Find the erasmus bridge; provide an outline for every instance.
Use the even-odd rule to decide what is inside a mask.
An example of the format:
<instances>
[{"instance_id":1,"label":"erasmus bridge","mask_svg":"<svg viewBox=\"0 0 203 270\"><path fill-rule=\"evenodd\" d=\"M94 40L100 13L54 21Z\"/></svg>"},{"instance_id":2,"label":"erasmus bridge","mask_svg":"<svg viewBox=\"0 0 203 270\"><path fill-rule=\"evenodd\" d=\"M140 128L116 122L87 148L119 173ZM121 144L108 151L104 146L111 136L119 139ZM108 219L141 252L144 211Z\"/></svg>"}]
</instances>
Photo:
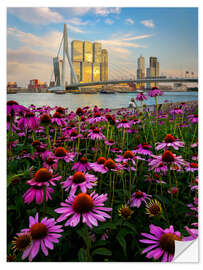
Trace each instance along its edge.
<instances>
[{"instance_id":1,"label":"erasmus bridge","mask_svg":"<svg viewBox=\"0 0 203 270\"><path fill-rule=\"evenodd\" d=\"M82 83L79 82L74 70L73 67L70 55L69 56L68 45L68 40L67 27L65 23L64 25L64 29L63 36L57 56L57 58L62 45L63 43L63 51L62 72L62 78L60 81L60 85L50 88L49 87L49 91L57 92L61 92L70 89L79 89L82 87L90 86L116 84L126 83L130 86L136 89L136 84L145 83L157 82L162 83L196 83L198 82L198 78L167 78L163 76L161 77L148 77L144 79L118 79L102 81L94 81L90 82ZM65 86L65 71L66 59L67 57L69 67L71 72L72 82L71 84Z\"/></svg>"}]
</instances>

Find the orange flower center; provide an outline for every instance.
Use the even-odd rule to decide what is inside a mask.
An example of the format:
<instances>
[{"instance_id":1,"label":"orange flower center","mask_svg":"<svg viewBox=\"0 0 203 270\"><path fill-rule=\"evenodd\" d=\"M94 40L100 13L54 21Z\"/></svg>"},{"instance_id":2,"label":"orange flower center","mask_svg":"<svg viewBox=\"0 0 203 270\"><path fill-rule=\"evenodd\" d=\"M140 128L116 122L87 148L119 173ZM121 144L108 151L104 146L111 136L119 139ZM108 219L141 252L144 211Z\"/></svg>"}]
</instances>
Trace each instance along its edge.
<instances>
[{"instance_id":1,"label":"orange flower center","mask_svg":"<svg viewBox=\"0 0 203 270\"><path fill-rule=\"evenodd\" d=\"M35 142L34 140L32 144L34 147L38 146L42 145L41 144L39 140L35 140Z\"/></svg>"},{"instance_id":2,"label":"orange flower center","mask_svg":"<svg viewBox=\"0 0 203 270\"><path fill-rule=\"evenodd\" d=\"M173 154L173 153L168 150L166 150L162 156L162 161L165 162L169 162L167 163L174 162L175 158Z\"/></svg>"},{"instance_id":3,"label":"orange flower center","mask_svg":"<svg viewBox=\"0 0 203 270\"><path fill-rule=\"evenodd\" d=\"M143 196L143 192L136 192L136 198L142 198Z\"/></svg>"},{"instance_id":4,"label":"orange flower center","mask_svg":"<svg viewBox=\"0 0 203 270\"><path fill-rule=\"evenodd\" d=\"M51 117L47 114L43 114L40 118L40 122L43 124L47 124L51 123Z\"/></svg>"},{"instance_id":5,"label":"orange flower center","mask_svg":"<svg viewBox=\"0 0 203 270\"><path fill-rule=\"evenodd\" d=\"M72 182L76 184L78 184L83 183L86 179L85 174L81 172L77 172L73 175L72 180Z\"/></svg>"},{"instance_id":6,"label":"orange flower center","mask_svg":"<svg viewBox=\"0 0 203 270\"><path fill-rule=\"evenodd\" d=\"M107 141L110 143L114 143L114 140L111 139Z\"/></svg>"},{"instance_id":7,"label":"orange flower center","mask_svg":"<svg viewBox=\"0 0 203 270\"><path fill-rule=\"evenodd\" d=\"M151 214L155 216L159 215L161 211L160 207L156 204L155 204L150 207L148 209L150 213Z\"/></svg>"},{"instance_id":8,"label":"orange flower center","mask_svg":"<svg viewBox=\"0 0 203 270\"><path fill-rule=\"evenodd\" d=\"M35 174L34 178L36 182L45 182L49 181L52 177L52 173L47 170L49 169L43 168L42 168L38 170Z\"/></svg>"},{"instance_id":9,"label":"orange flower center","mask_svg":"<svg viewBox=\"0 0 203 270\"><path fill-rule=\"evenodd\" d=\"M128 207L125 207L121 208L120 212L122 217L127 218L131 215L131 211Z\"/></svg>"},{"instance_id":10,"label":"orange flower center","mask_svg":"<svg viewBox=\"0 0 203 270\"><path fill-rule=\"evenodd\" d=\"M100 157L97 159L97 163L100 164L104 164L106 160L104 157Z\"/></svg>"},{"instance_id":11,"label":"orange flower center","mask_svg":"<svg viewBox=\"0 0 203 270\"><path fill-rule=\"evenodd\" d=\"M143 143L142 146L143 149L148 150L150 149L150 145L146 144L148 143Z\"/></svg>"},{"instance_id":12,"label":"orange flower center","mask_svg":"<svg viewBox=\"0 0 203 270\"><path fill-rule=\"evenodd\" d=\"M53 116L53 118L62 118L62 117L61 113L57 112L55 112Z\"/></svg>"},{"instance_id":13,"label":"orange flower center","mask_svg":"<svg viewBox=\"0 0 203 270\"><path fill-rule=\"evenodd\" d=\"M65 149L66 148L60 147L58 147L55 151L55 153L54 153L56 157L65 157L67 152Z\"/></svg>"},{"instance_id":14,"label":"orange flower center","mask_svg":"<svg viewBox=\"0 0 203 270\"><path fill-rule=\"evenodd\" d=\"M65 113L65 109L62 107L58 107L56 110L56 112L60 112L58 113L63 114Z\"/></svg>"},{"instance_id":15,"label":"orange flower center","mask_svg":"<svg viewBox=\"0 0 203 270\"><path fill-rule=\"evenodd\" d=\"M71 137L76 137L78 134L76 130L72 130L70 134Z\"/></svg>"},{"instance_id":16,"label":"orange flower center","mask_svg":"<svg viewBox=\"0 0 203 270\"><path fill-rule=\"evenodd\" d=\"M174 241L176 240L181 241L181 239L177 236L174 234L170 233L166 233L162 235L160 239L160 247L166 252L172 255L174 255L175 251L175 243Z\"/></svg>"},{"instance_id":17,"label":"orange flower center","mask_svg":"<svg viewBox=\"0 0 203 270\"><path fill-rule=\"evenodd\" d=\"M100 113L96 113L95 112L94 117L100 117L102 115Z\"/></svg>"},{"instance_id":18,"label":"orange flower center","mask_svg":"<svg viewBox=\"0 0 203 270\"><path fill-rule=\"evenodd\" d=\"M93 131L93 133L99 133L101 131L97 128L94 128Z\"/></svg>"},{"instance_id":19,"label":"orange flower center","mask_svg":"<svg viewBox=\"0 0 203 270\"><path fill-rule=\"evenodd\" d=\"M123 120L122 118L121 123L128 123L128 120L124 119Z\"/></svg>"},{"instance_id":20,"label":"orange flower center","mask_svg":"<svg viewBox=\"0 0 203 270\"><path fill-rule=\"evenodd\" d=\"M38 240L43 239L46 235L47 237L48 231L47 225L46 227L43 223L39 223L39 222L31 226L30 230L31 234L33 240Z\"/></svg>"},{"instance_id":21,"label":"orange flower center","mask_svg":"<svg viewBox=\"0 0 203 270\"><path fill-rule=\"evenodd\" d=\"M29 246L31 242L32 241L31 236L28 232L27 234L23 234L18 236L14 242L15 242L15 246L16 250L21 250L19 251L23 250Z\"/></svg>"},{"instance_id":22,"label":"orange flower center","mask_svg":"<svg viewBox=\"0 0 203 270\"><path fill-rule=\"evenodd\" d=\"M80 161L82 164L86 164L88 161L86 157L82 157L81 156Z\"/></svg>"},{"instance_id":23,"label":"orange flower center","mask_svg":"<svg viewBox=\"0 0 203 270\"><path fill-rule=\"evenodd\" d=\"M116 165L114 161L111 159L109 159L105 161L104 166L105 168L112 169L116 169Z\"/></svg>"},{"instance_id":24,"label":"orange flower center","mask_svg":"<svg viewBox=\"0 0 203 270\"><path fill-rule=\"evenodd\" d=\"M128 158L132 159L134 156L133 152L129 151L125 151L125 153L123 155L124 158Z\"/></svg>"},{"instance_id":25,"label":"orange flower center","mask_svg":"<svg viewBox=\"0 0 203 270\"><path fill-rule=\"evenodd\" d=\"M93 208L94 204L93 200L88 194L84 193L80 193L80 194L76 196L73 202L73 206L72 206L74 211L77 213L86 213L90 212Z\"/></svg>"},{"instance_id":26,"label":"orange flower center","mask_svg":"<svg viewBox=\"0 0 203 270\"><path fill-rule=\"evenodd\" d=\"M79 107L76 111L76 114L80 116L85 112L80 108Z\"/></svg>"},{"instance_id":27,"label":"orange flower center","mask_svg":"<svg viewBox=\"0 0 203 270\"><path fill-rule=\"evenodd\" d=\"M175 137L170 134L169 134L165 137L164 141L167 143L171 143L175 141L176 141Z\"/></svg>"},{"instance_id":28,"label":"orange flower center","mask_svg":"<svg viewBox=\"0 0 203 270\"><path fill-rule=\"evenodd\" d=\"M7 105L17 105L19 104L15 101L11 100L7 102Z\"/></svg>"},{"instance_id":29,"label":"orange flower center","mask_svg":"<svg viewBox=\"0 0 203 270\"><path fill-rule=\"evenodd\" d=\"M48 158L46 161L47 164L49 165L53 165L54 163L54 158Z\"/></svg>"},{"instance_id":30,"label":"orange flower center","mask_svg":"<svg viewBox=\"0 0 203 270\"><path fill-rule=\"evenodd\" d=\"M194 168L198 168L198 164L196 163L190 163L190 167Z\"/></svg>"}]
</instances>

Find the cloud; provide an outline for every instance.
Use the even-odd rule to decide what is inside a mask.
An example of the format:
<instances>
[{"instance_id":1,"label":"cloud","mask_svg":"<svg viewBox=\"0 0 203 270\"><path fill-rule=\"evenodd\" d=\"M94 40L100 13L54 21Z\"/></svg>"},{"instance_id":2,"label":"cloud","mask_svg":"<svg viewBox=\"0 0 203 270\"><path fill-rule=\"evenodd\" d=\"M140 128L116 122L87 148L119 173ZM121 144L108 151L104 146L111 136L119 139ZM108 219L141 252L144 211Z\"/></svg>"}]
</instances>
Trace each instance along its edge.
<instances>
[{"instance_id":1,"label":"cloud","mask_svg":"<svg viewBox=\"0 0 203 270\"><path fill-rule=\"evenodd\" d=\"M105 23L110 25L114 23L114 21L110 19L106 19L105 22Z\"/></svg>"},{"instance_id":2,"label":"cloud","mask_svg":"<svg viewBox=\"0 0 203 270\"><path fill-rule=\"evenodd\" d=\"M129 18L128 18L124 21L128 24L134 24L134 23L133 19Z\"/></svg>"},{"instance_id":3,"label":"cloud","mask_svg":"<svg viewBox=\"0 0 203 270\"><path fill-rule=\"evenodd\" d=\"M67 23L69 30L73 32L79 33L83 33L84 31L78 27L74 26L77 25L85 25L89 22L84 22L80 19L79 18L65 19L62 15L57 12L50 9L50 8L45 7L43 8L8 8L8 12L19 18L21 20L28 23L38 25L38 24L42 25L46 25L54 23L54 24L63 23Z\"/></svg>"},{"instance_id":4,"label":"cloud","mask_svg":"<svg viewBox=\"0 0 203 270\"><path fill-rule=\"evenodd\" d=\"M144 20L140 22L147 27L152 28L156 27L155 26L154 22L152 21L154 20Z\"/></svg>"},{"instance_id":5,"label":"cloud","mask_svg":"<svg viewBox=\"0 0 203 270\"><path fill-rule=\"evenodd\" d=\"M120 14L121 10L122 9L117 7L113 8L115 7L111 8L110 7L108 8L94 8L94 12L96 15L105 16L109 15L110 14L118 14L116 15Z\"/></svg>"}]
</instances>

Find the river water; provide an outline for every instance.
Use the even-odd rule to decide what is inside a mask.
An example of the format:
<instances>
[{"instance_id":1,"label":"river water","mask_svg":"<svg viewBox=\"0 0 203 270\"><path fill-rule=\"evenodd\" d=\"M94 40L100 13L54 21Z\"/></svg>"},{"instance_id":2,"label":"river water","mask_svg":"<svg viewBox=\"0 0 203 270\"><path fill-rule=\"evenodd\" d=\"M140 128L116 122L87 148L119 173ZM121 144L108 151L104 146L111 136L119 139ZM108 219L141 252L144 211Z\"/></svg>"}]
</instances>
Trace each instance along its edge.
<instances>
[{"instance_id":1,"label":"river water","mask_svg":"<svg viewBox=\"0 0 203 270\"><path fill-rule=\"evenodd\" d=\"M131 98L136 98L137 93L126 93L104 94L75 94L69 93L60 95L52 93L19 93L15 94L11 94L7 95L7 100L15 100L20 104L26 106L33 104L39 107L44 105L68 107L70 110L74 110L79 107L83 107L88 106L93 107L95 104L99 107L114 109L124 107L128 107L129 102ZM158 104L164 103L165 100L168 100L168 102L179 102L194 101L198 100L198 92L164 92L163 96L158 97ZM148 97L147 101L143 102L143 104L150 105L156 104L154 98ZM136 103L139 104L139 101Z\"/></svg>"}]
</instances>

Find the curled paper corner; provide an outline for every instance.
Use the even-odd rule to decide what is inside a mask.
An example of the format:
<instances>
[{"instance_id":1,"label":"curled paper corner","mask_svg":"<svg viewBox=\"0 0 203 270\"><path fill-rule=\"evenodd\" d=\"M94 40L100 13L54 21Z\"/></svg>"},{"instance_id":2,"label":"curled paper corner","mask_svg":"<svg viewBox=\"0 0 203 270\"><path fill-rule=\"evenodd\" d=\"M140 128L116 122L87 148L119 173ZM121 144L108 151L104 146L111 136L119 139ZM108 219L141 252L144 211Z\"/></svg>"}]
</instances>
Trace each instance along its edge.
<instances>
[{"instance_id":1,"label":"curled paper corner","mask_svg":"<svg viewBox=\"0 0 203 270\"><path fill-rule=\"evenodd\" d=\"M198 237L197 239L190 241L175 241L175 253L174 257L173 262L184 262L197 263L199 262L198 243Z\"/></svg>"}]
</instances>

